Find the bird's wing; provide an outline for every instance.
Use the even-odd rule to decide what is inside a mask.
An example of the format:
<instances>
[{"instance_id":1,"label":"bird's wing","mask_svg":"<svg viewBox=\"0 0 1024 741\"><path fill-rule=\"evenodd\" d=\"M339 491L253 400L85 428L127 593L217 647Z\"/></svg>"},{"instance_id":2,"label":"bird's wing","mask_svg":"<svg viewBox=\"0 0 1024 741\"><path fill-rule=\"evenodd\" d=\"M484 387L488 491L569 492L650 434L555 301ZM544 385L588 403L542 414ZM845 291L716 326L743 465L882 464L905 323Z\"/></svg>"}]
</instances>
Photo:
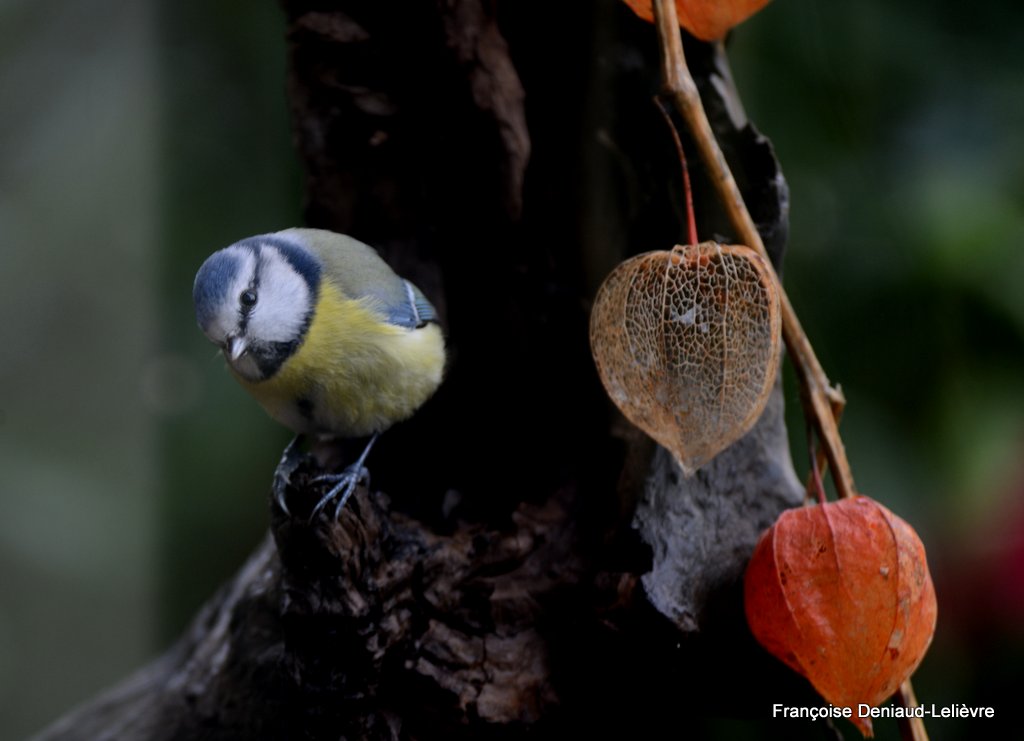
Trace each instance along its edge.
<instances>
[{"instance_id":1,"label":"bird's wing","mask_svg":"<svg viewBox=\"0 0 1024 741\"><path fill-rule=\"evenodd\" d=\"M320 230L294 229L287 232L298 239L322 260L328 278L340 287L347 297L354 299L366 299L381 312L388 323L405 328L416 328L438 319L436 310L419 289L410 282L399 278L373 248L348 236Z\"/></svg>"},{"instance_id":2,"label":"bird's wing","mask_svg":"<svg viewBox=\"0 0 1024 741\"><path fill-rule=\"evenodd\" d=\"M412 309L415 326L421 326L429 322L434 322L438 321L438 316L434 307L420 290L413 284L407 280L402 280L406 288L408 302Z\"/></svg>"}]
</instances>

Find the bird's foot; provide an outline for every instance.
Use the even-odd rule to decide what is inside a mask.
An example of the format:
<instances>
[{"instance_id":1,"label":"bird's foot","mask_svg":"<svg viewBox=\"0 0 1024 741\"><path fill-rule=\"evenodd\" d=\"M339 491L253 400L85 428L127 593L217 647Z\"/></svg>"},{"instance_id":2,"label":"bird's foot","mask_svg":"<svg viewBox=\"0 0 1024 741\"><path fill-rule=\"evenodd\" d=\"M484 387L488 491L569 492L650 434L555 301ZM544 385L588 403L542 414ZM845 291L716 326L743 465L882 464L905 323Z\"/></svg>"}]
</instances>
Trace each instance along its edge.
<instances>
[{"instance_id":1,"label":"bird's foot","mask_svg":"<svg viewBox=\"0 0 1024 741\"><path fill-rule=\"evenodd\" d=\"M370 477L369 470L359 462L348 467L342 473L323 475L312 479L313 483L330 482L334 484L330 490L322 497L313 509L309 517L310 522L333 501L337 500L334 506L333 520L337 520L346 503L357 487L361 483L369 486Z\"/></svg>"},{"instance_id":2,"label":"bird's foot","mask_svg":"<svg viewBox=\"0 0 1024 741\"><path fill-rule=\"evenodd\" d=\"M272 489L276 503L287 516L291 515L286 502L285 492L290 484L291 477L302 461L303 455L299 447L304 436L297 434L284 450L280 462L275 470Z\"/></svg>"}]
</instances>

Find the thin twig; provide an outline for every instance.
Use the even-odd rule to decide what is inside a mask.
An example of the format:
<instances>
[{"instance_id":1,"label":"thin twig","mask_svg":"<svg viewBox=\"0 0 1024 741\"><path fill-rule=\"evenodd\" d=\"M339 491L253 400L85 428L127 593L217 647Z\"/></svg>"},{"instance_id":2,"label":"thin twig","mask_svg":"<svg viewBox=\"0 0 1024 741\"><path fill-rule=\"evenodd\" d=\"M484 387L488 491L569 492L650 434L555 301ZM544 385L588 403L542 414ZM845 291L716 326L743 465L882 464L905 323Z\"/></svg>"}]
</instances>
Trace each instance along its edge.
<instances>
[{"instance_id":1,"label":"thin twig","mask_svg":"<svg viewBox=\"0 0 1024 741\"><path fill-rule=\"evenodd\" d=\"M844 498L855 495L852 473L838 429L838 420L846 403L840 389L830 384L771 264L759 233L749 213L704 111L697 88L686 64L674 2L654 0L654 13L661 49L662 69L665 90L688 125L714 186L740 241L764 256L779 288L783 337L800 385L805 408L810 410L839 496ZM902 736L909 741L927 741L928 737L921 718L913 718L901 725ZM906 707L916 706L917 702L909 678L899 688L899 701Z\"/></svg>"},{"instance_id":2,"label":"thin twig","mask_svg":"<svg viewBox=\"0 0 1024 741\"><path fill-rule=\"evenodd\" d=\"M806 499L809 500L813 495L818 501L818 503L823 505L826 503L826 499L823 481L821 475L821 468L820 459L822 456L820 449L815 444L815 438L810 423L807 426L807 438L809 458L811 463L811 470L806 492Z\"/></svg>"},{"instance_id":3,"label":"thin twig","mask_svg":"<svg viewBox=\"0 0 1024 741\"><path fill-rule=\"evenodd\" d=\"M762 240L744 204L742 196L716 140L700 100L699 93L686 65L674 3L656 0L654 4L656 20L662 51L663 76L666 93L690 128L702 159L712 178L714 186L740 241L763 256L774 273ZM855 491L852 474L833 412L833 404L844 404L841 391L831 385L820 364L781 284L775 276L780 291L781 317L783 337L798 378L806 406L813 410L813 417L840 497L854 496Z\"/></svg>"},{"instance_id":4,"label":"thin twig","mask_svg":"<svg viewBox=\"0 0 1024 741\"><path fill-rule=\"evenodd\" d=\"M922 718L918 717L898 719L901 736L908 741L928 741L928 736ZM898 700L904 708L918 707L918 702L909 678L899 687Z\"/></svg>"},{"instance_id":5,"label":"thin twig","mask_svg":"<svg viewBox=\"0 0 1024 741\"><path fill-rule=\"evenodd\" d=\"M832 413L837 427L841 420L842 414L845 408L845 400L842 395L837 386L836 389L839 393L830 396ZM814 461L818 467L819 476L823 477L827 469L827 454L825 448L817 445L814 455ZM810 491L812 474L808 473L807 489ZM808 422L809 427L816 429L817 428L812 420Z\"/></svg>"}]
</instances>

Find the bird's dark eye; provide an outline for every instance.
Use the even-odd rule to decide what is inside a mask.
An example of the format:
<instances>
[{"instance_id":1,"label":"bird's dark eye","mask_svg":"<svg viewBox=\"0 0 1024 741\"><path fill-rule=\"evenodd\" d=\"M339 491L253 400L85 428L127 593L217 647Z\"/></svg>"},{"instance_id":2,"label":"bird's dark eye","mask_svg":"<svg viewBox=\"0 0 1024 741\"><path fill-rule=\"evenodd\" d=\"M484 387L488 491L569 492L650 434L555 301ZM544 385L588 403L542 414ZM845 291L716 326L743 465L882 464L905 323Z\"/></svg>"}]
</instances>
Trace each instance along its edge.
<instances>
[{"instance_id":1,"label":"bird's dark eye","mask_svg":"<svg viewBox=\"0 0 1024 741\"><path fill-rule=\"evenodd\" d=\"M251 307L255 305L257 301L257 293L249 288L241 293L239 299L241 304L245 307Z\"/></svg>"}]
</instances>

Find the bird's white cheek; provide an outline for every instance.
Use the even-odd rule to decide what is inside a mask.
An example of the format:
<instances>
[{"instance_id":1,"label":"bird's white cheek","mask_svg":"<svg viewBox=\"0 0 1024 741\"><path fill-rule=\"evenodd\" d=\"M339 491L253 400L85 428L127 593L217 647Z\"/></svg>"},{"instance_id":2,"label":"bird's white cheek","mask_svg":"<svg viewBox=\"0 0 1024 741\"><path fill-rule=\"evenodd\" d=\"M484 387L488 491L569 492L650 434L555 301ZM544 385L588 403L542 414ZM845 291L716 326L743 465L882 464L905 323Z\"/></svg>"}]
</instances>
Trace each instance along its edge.
<instances>
[{"instance_id":1,"label":"bird's white cheek","mask_svg":"<svg viewBox=\"0 0 1024 741\"><path fill-rule=\"evenodd\" d=\"M263 342L290 342L301 336L310 304L310 295L308 289L301 279L292 280L290 275L288 280L280 280L273 286L266 289L261 293L260 302L249 315L249 334Z\"/></svg>"}]
</instances>

